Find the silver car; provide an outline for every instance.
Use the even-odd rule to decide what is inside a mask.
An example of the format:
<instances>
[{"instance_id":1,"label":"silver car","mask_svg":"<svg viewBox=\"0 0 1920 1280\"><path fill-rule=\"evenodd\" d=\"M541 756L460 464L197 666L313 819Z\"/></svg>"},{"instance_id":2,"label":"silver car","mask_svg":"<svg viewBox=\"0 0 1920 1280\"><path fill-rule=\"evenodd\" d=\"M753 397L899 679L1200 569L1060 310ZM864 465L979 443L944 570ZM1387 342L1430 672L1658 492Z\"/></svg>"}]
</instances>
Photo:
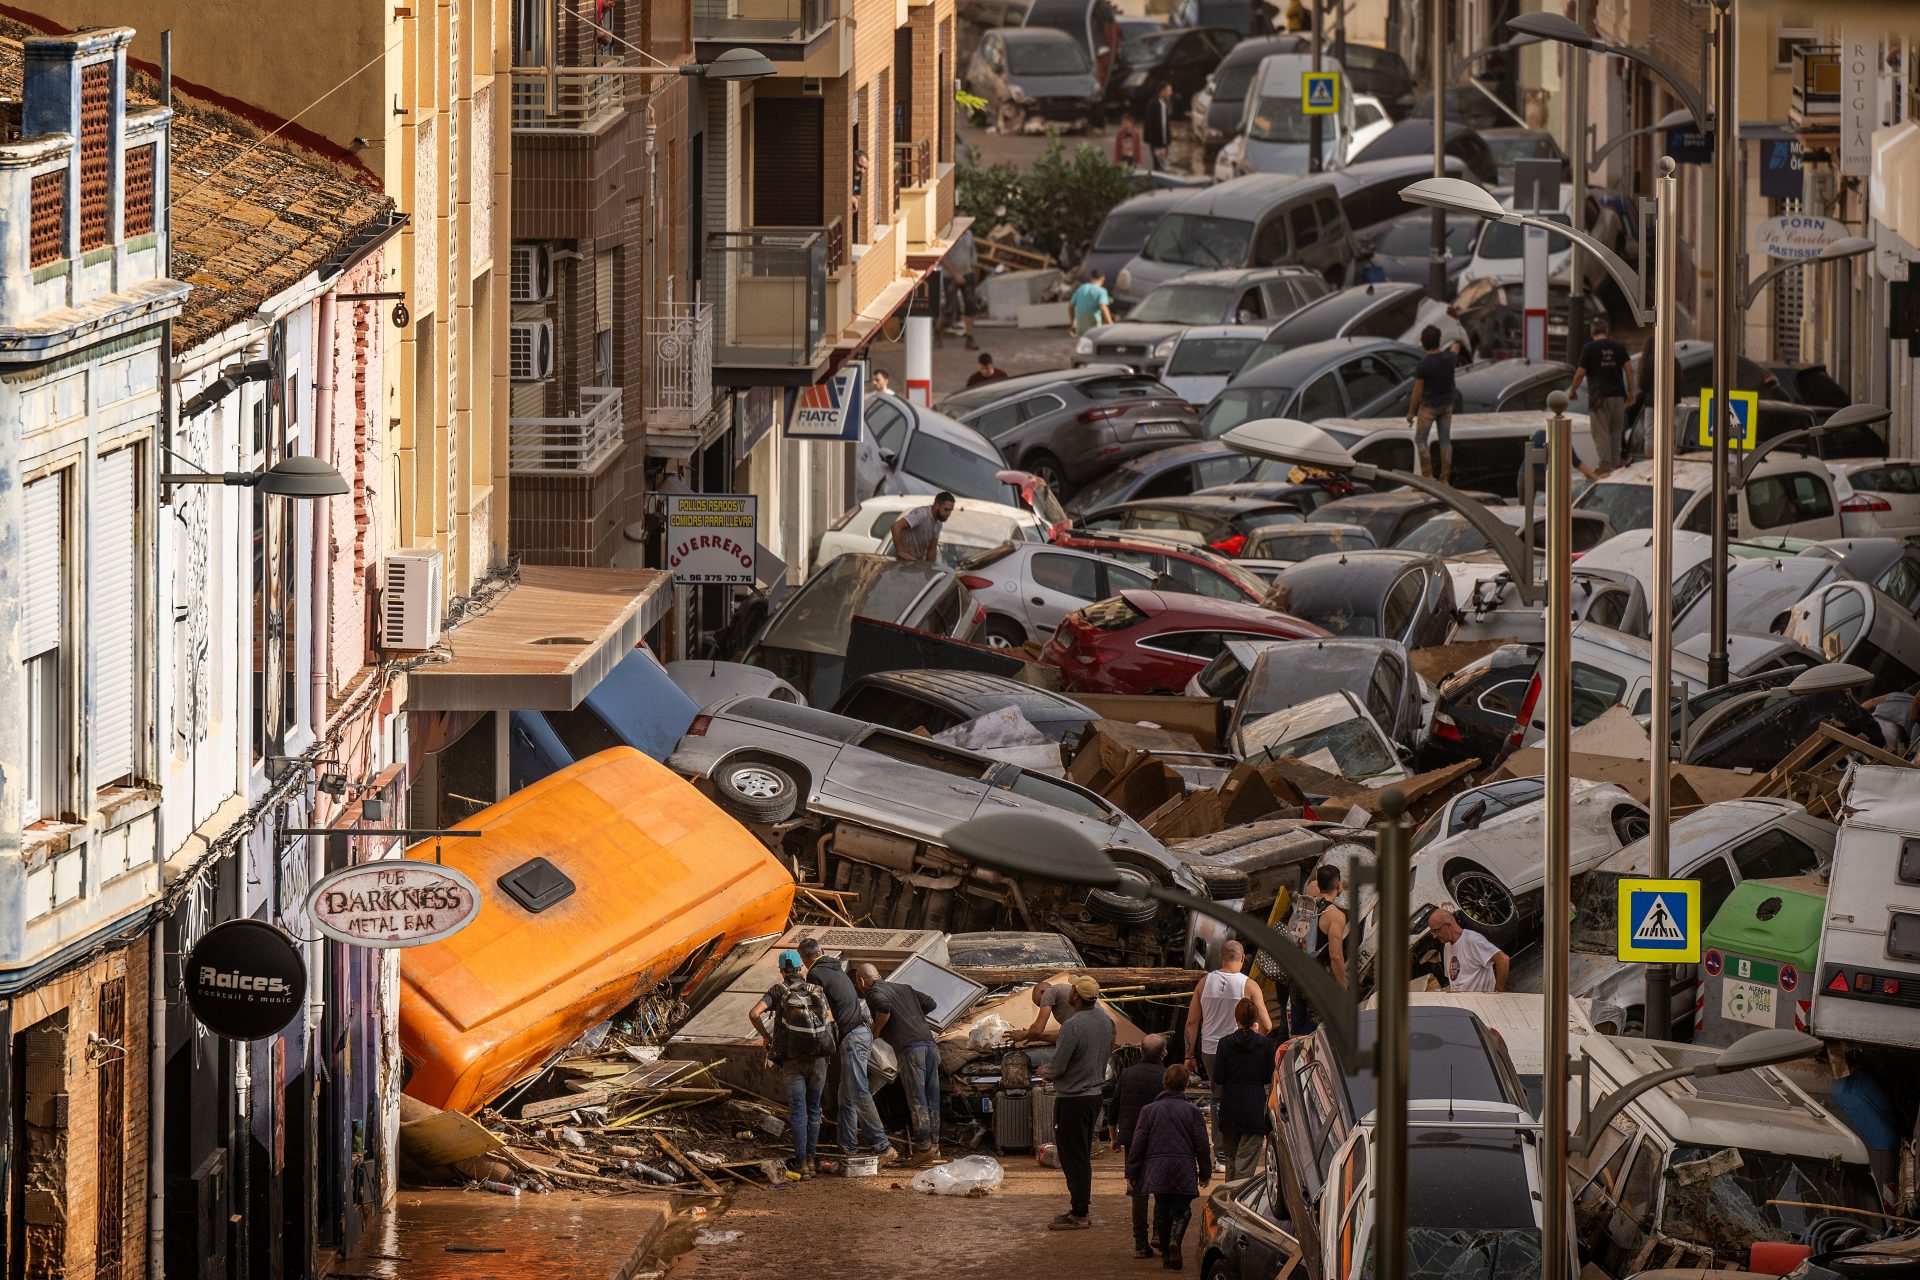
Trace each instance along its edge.
<instances>
[{"instance_id":1,"label":"silver car","mask_svg":"<svg viewBox=\"0 0 1920 1280\"><path fill-rule=\"evenodd\" d=\"M959 565L961 580L987 614L982 625L982 640L993 648L1015 648L1027 643L1044 644L1065 616L1093 602L1115 596L1124 590L1154 589L1157 580L1153 574L1088 551L1045 544L1009 542Z\"/></svg>"}]
</instances>

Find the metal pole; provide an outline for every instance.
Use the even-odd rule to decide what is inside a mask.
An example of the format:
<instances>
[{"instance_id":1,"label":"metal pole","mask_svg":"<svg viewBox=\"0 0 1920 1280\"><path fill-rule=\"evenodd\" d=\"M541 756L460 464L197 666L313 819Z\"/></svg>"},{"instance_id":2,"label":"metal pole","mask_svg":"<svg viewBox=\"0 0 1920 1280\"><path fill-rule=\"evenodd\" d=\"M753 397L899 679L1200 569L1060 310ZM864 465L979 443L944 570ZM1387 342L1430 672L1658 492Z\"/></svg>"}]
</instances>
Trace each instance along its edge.
<instances>
[{"instance_id":1,"label":"metal pole","mask_svg":"<svg viewBox=\"0 0 1920 1280\"><path fill-rule=\"evenodd\" d=\"M1842 259L1833 263L1833 286L1831 306L1836 319L1834 349L1829 355L1827 364L1829 370L1851 398L1853 394L1854 382L1852 371L1852 336L1853 304L1851 259Z\"/></svg>"},{"instance_id":2,"label":"metal pole","mask_svg":"<svg viewBox=\"0 0 1920 1280\"><path fill-rule=\"evenodd\" d=\"M1715 0L1718 15L1716 45L1718 59L1714 145L1716 189L1715 214L1715 284L1716 336L1713 357L1713 413L1718 423L1712 441L1711 577L1709 615L1708 685L1719 686L1728 680L1727 623L1727 580L1729 489L1727 424L1732 420L1730 399L1740 345L1741 309L1740 246L1745 230L1738 223L1740 146L1738 128L1736 20L1731 0Z\"/></svg>"},{"instance_id":3,"label":"metal pole","mask_svg":"<svg viewBox=\"0 0 1920 1280\"><path fill-rule=\"evenodd\" d=\"M1543 961L1544 965L1543 1080L1559 1082L1569 1079L1568 1012L1570 1001L1571 902L1570 841L1571 591L1571 422L1566 416L1567 396L1558 390L1548 397L1547 528L1548 593L1544 692L1546 701ZM1541 1161L1544 1194L1543 1227L1543 1280L1569 1280L1567 1089L1563 1086L1544 1089Z\"/></svg>"},{"instance_id":4,"label":"metal pole","mask_svg":"<svg viewBox=\"0 0 1920 1280\"><path fill-rule=\"evenodd\" d=\"M1567 153L1571 158L1570 225L1577 232L1586 230L1584 222L1588 175L1589 127L1588 51L1566 46L1572 65L1570 78L1572 137ZM1566 360L1573 361L1587 338L1586 307L1583 252L1575 240L1569 260L1569 298ZM1589 30L1592 22L1592 0L1576 0L1574 19L1583 30Z\"/></svg>"},{"instance_id":5,"label":"metal pole","mask_svg":"<svg viewBox=\"0 0 1920 1280\"><path fill-rule=\"evenodd\" d=\"M1433 97L1433 138L1434 178L1446 178L1446 114L1447 66L1445 54L1445 0L1430 0L1427 9L1431 64L1430 69ZM1427 290L1428 296L1437 302L1446 299L1446 214L1436 206L1431 215L1430 257Z\"/></svg>"},{"instance_id":6,"label":"metal pole","mask_svg":"<svg viewBox=\"0 0 1920 1280\"><path fill-rule=\"evenodd\" d=\"M1381 797L1381 810L1386 819L1375 846L1379 934L1376 957L1377 1021L1375 1058L1377 1119L1375 1180L1377 1265L1372 1273L1386 1278L1406 1275L1409 1034L1408 888L1410 831L1404 817L1406 802L1398 788L1388 788Z\"/></svg>"},{"instance_id":7,"label":"metal pole","mask_svg":"<svg viewBox=\"0 0 1920 1280\"><path fill-rule=\"evenodd\" d=\"M1311 56L1313 72L1318 73L1323 70L1323 0L1313 0L1311 23ZM1310 131L1309 171L1317 174L1324 169L1323 151L1324 129L1322 115L1315 114L1309 117ZM1347 86L1343 85L1342 92L1346 92Z\"/></svg>"},{"instance_id":8,"label":"metal pole","mask_svg":"<svg viewBox=\"0 0 1920 1280\"><path fill-rule=\"evenodd\" d=\"M1650 798L1650 876L1661 879L1669 875L1671 670L1673 502L1672 484L1675 344L1677 223L1675 161L1668 155L1659 160L1660 177L1656 181L1656 234L1655 351L1652 452L1657 471L1654 480L1652 630L1652 698ZM1670 1022L1669 973L1666 965L1648 965L1643 1034L1664 1040Z\"/></svg>"}]
</instances>

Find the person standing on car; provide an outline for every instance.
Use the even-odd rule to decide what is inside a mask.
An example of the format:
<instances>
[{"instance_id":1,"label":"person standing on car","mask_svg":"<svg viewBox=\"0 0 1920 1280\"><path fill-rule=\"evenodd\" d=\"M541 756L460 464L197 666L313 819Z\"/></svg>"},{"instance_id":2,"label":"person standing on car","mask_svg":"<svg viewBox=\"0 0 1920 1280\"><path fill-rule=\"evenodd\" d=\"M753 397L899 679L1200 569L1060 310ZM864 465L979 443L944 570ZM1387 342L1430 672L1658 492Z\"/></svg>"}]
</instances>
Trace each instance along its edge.
<instances>
[{"instance_id":1,"label":"person standing on car","mask_svg":"<svg viewBox=\"0 0 1920 1280\"><path fill-rule=\"evenodd\" d=\"M1070 1202L1068 1211L1049 1222L1049 1229L1057 1231L1087 1229L1090 1225L1093 1132L1100 1115L1104 1083L1114 1035L1114 1022L1098 1005L1100 990L1097 980L1086 974L1072 979L1074 1016L1062 1025L1052 1058L1034 1074L1054 1087L1055 1095L1055 1140L1060 1166L1065 1176Z\"/></svg>"},{"instance_id":2,"label":"person standing on car","mask_svg":"<svg viewBox=\"0 0 1920 1280\"><path fill-rule=\"evenodd\" d=\"M840 1070L838 1086L838 1136L843 1152L849 1156L873 1154L887 1161L895 1156L871 1093L868 1073L873 1034L871 1013L838 957L824 955L818 938L808 937L799 944L798 952L806 967L807 979L825 993L838 1037L837 1058Z\"/></svg>"},{"instance_id":3,"label":"person standing on car","mask_svg":"<svg viewBox=\"0 0 1920 1280\"><path fill-rule=\"evenodd\" d=\"M1184 1094L1190 1079L1186 1067L1176 1064L1164 1070L1160 1095L1140 1113L1125 1163L1129 1194L1152 1195L1154 1204L1154 1232L1165 1269L1183 1270L1182 1243L1191 1221L1192 1202L1210 1181L1214 1166L1205 1117Z\"/></svg>"},{"instance_id":4,"label":"person standing on car","mask_svg":"<svg viewBox=\"0 0 1920 1280\"><path fill-rule=\"evenodd\" d=\"M1166 1037L1156 1033L1144 1037L1140 1046L1141 1060L1119 1072L1105 1103L1104 1115L1112 1137L1111 1150L1129 1152L1140 1112L1159 1096L1165 1067ZM1150 1238L1150 1198L1144 1193L1130 1189L1135 1258L1144 1259L1154 1256Z\"/></svg>"},{"instance_id":5,"label":"person standing on car","mask_svg":"<svg viewBox=\"0 0 1920 1280\"><path fill-rule=\"evenodd\" d=\"M1221 948L1220 968L1210 971L1193 991L1186 1020L1187 1066L1191 1074L1197 1067L1207 1080L1213 1097L1213 1135L1215 1148L1223 1148L1220 1126L1220 1086L1216 1076L1215 1053L1220 1042L1235 1029L1235 1009L1242 1000L1251 999L1257 1011L1256 1022L1262 1032L1270 1030L1271 1022L1260 990L1245 972L1246 954L1243 944L1230 938Z\"/></svg>"},{"instance_id":6,"label":"person standing on car","mask_svg":"<svg viewBox=\"0 0 1920 1280\"><path fill-rule=\"evenodd\" d=\"M1163 171L1168 168L1172 138L1172 113L1173 85L1168 81L1162 83L1155 97L1148 102L1143 136L1151 158L1151 168L1156 171Z\"/></svg>"},{"instance_id":7,"label":"person standing on car","mask_svg":"<svg viewBox=\"0 0 1920 1280\"><path fill-rule=\"evenodd\" d=\"M1509 957L1485 936L1462 926L1452 911L1442 908L1429 914L1428 927L1433 937L1444 945L1443 966L1449 990L1459 992L1500 992L1505 990L1510 964Z\"/></svg>"},{"instance_id":8,"label":"person standing on car","mask_svg":"<svg viewBox=\"0 0 1920 1280\"><path fill-rule=\"evenodd\" d=\"M1316 960L1329 970L1336 983L1344 988L1349 985L1346 964L1347 938L1350 917L1338 898L1347 886L1338 867L1328 864L1320 867L1316 873L1316 881L1325 904L1316 920L1308 951Z\"/></svg>"},{"instance_id":9,"label":"person standing on car","mask_svg":"<svg viewBox=\"0 0 1920 1280\"><path fill-rule=\"evenodd\" d=\"M939 1056L932 1028L926 1017L938 1003L932 997L904 983L881 981L877 968L864 962L855 969L855 985L871 1010L874 1032L897 1051L901 1084L907 1098L910 1122L910 1150L915 1161L926 1163L939 1159L941 1104L939 1084Z\"/></svg>"},{"instance_id":10,"label":"person standing on car","mask_svg":"<svg viewBox=\"0 0 1920 1280\"><path fill-rule=\"evenodd\" d=\"M1241 999L1234 1012L1237 1029L1220 1041L1215 1053L1216 1106L1228 1181L1235 1181L1252 1175L1258 1166L1268 1131L1267 1102L1275 1068L1277 1045L1254 1026L1260 1007L1254 999Z\"/></svg>"},{"instance_id":11,"label":"person standing on car","mask_svg":"<svg viewBox=\"0 0 1920 1280\"><path fill-rule=\"evenodd\" d=\"M771 1059L782 1071L789 1101L789 1122L794 1144L794 1171L803 1179L811 1179L817 1172L818 1138L823 1119L821 1101L830 1060L835 1048L832 1014L824 991L805 979L805 965L798 951L785 949L778 958L780 982L766 993L748 1015ZM774 1019L770 1028L764 1019L770 1012Z\"/></svg>"},{"instance_id":12,"label":"person standing on car","mask_svg":"<svg viewBox=\"0 0 1920 1280\"><path fill-rule=\"evenodd\" d=\"M1441 335L1437 326L1427 325L1420 334L1420 344L1425 354L1415 367L1413 388L1406 418L1411 427L1418 420L1415 436L1416 465L1420 472L1446 483L1450 479L1452 458L1451 425L1455 396L1456 354L1450 349L1441 349ZM1436 472L1429 458L1427 440L1429 429L1436 430L1438 442L1438 466Z\"/></svg>"},{"instance_id":13,"label":"person standing on car","mask_svg":"<svg viewBox=\"0 0 1920 1280\"><path fill-rule=\"evenodd\" d=\"M1627 347L1611 339L1609 321L1602 315L1591 324L1591 339L1581 350L1567 393L1572 398L1584 381L1589 385L1588 414L1589 428L1598 457L1598 471L1603 475L1623 465L1622 451L1626 422L1626 405L1633 392L1633 374Z\"/></svg>"},{"instance_id":14,"label":"person standing on car","mask_svg":"<svg viewBox=\"0 0 1920 1280\"><path fill-rule=\"evenodd\" d=\"M891 528L894 555L897 560L933 562L937 559L940 536L955 507L955 500L952 494L942 490L929 505L912 508L894 521Z\"/></svg>"}]
</instances>

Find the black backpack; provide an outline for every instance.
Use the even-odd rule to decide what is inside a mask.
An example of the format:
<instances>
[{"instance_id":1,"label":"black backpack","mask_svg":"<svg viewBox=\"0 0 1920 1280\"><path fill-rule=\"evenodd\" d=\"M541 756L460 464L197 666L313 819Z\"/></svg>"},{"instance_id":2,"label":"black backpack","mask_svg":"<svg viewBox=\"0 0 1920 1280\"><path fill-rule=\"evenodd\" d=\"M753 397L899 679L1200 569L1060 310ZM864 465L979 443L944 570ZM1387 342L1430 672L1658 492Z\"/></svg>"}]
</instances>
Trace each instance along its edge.
<instances>
[{"instance_id":1,"label":"black backpack","mask_svg":"<svg viewBox=\"0 0 1920 1280\"><path fill-rule=\"evenodd\" d=\"M775 1018L774 1050L780 1061L812 1059L831 1056L835 1048L835 1038L825 994L821 988L801 978L795 978L782 984L772 1011Z\"/></svg>"}]
</instances>

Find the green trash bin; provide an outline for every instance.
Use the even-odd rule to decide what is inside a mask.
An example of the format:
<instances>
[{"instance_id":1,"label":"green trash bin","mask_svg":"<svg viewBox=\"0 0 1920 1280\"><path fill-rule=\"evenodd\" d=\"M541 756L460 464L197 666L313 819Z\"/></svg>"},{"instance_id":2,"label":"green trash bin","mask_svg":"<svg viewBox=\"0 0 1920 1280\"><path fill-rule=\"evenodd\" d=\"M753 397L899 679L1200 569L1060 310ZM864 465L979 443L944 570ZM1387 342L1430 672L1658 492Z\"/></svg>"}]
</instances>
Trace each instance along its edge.
<instances>
[{"instance_id":1,"label":"green trash bin","mask_svg":"<svg viewBox=\"0 0 1920 1280\"><path fill-rule=\"evenodd\" d=\"M1697 988L1694 1042L1724 1047L1759 1028L1807 1029L1826 907L1826 885L1813 875L1778 879L1745 881L1736 887L1707 925L1702 938L1701 980Z\"/></svg>"}]
</instances>

